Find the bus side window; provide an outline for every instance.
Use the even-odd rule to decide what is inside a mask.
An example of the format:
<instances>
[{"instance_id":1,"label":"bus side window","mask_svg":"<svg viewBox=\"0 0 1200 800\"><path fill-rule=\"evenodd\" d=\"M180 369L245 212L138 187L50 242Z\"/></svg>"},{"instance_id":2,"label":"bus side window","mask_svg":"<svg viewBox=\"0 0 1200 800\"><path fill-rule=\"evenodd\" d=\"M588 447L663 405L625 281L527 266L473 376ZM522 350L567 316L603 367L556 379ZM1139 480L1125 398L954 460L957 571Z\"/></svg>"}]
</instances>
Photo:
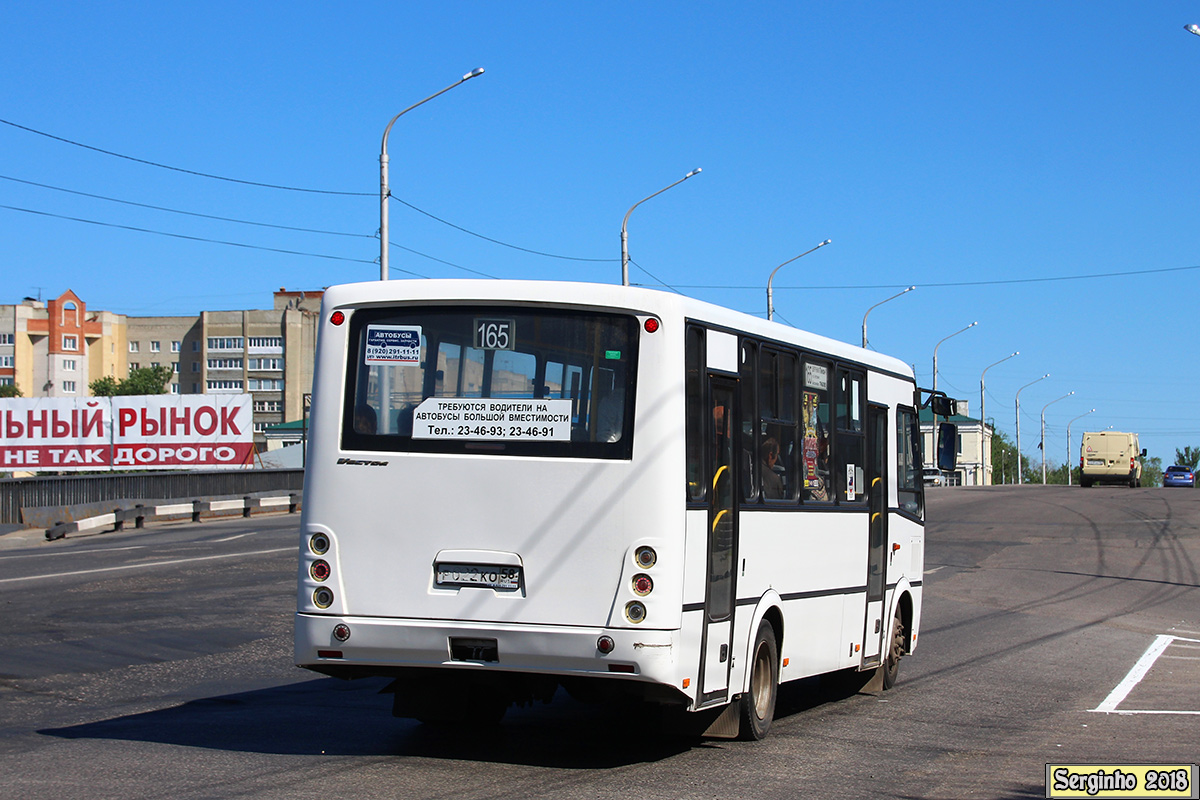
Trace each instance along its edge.
<instances>
[{"instance_id":1,"label":"bus side window","mask_svg":"<svg viewBox=\"0 0 1200 800\"><path fill-rule=\"evenodd\" d=\"M803 374L801 400L801 412L803 491L803 502L828 502L834 500L830 487L830 437L829 378L830 368L828 363L805 360L803 364Z\"/></svg>"},{"instance_id":2,"label":"bus side window","mask_svg":"<svg viewBox=\"0 0 1200 800\"><path fill-rule=\"evenodd\" d=\"M685 468L687 484L687 499L692 502L704 501L706 485L704 461L704 441L707 433L703 381L705 358L705 330L697 326L688 326L685 335Z\"/></svg>"},{"instance_id":3,"label":"bus side window","mask_svg":"<svg viewBox=\"0 0 1200 800\"><path fill-rule=\"evenodd\" d=\"M757 414L757 404L754 399L758 375L757 367L759 351L755 342L743 339L740 372L741 404L741 451L740 458L743 501L751 504L759 499L762 479L758 455L760 445L756 442Z\"/></svg>"},{"instance_id":4,"label":"bus side window","mask_svg":"<svg viewBox=\"0 0 1200 800\"><path fill-rule=\"evenodd\" d=\"M923 464L920 445L921 437L916 413L909 409L900 408L897 413L896 436L898 502L901 509L917 517L923 517Z\"/></svg>"}]
</instances>

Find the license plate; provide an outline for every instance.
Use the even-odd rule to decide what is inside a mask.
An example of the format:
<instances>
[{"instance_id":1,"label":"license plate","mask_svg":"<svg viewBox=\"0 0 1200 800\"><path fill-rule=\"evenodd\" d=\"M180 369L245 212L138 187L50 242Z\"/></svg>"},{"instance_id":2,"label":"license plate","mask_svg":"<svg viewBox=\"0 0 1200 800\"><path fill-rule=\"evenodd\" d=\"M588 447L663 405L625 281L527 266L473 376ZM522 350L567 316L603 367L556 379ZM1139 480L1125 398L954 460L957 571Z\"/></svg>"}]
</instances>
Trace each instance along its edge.
<instances>
[{"instance_id":1,"label":"license plate","mask_svg":"<svg viewBox=\"0 0 1200 800\"><path fill-rule=\"evenodd\" d=\"M1088 459L1087 464L1090 466L1102 466L1106 463L1101 459Z\"/></svg>"},{"instance_id":2,"label":"license plate","mask_svg":"<svg viewBox=\"0 0 1200 800\"><path fill-rule=\"evenodd\" d=\"M501 590L518 590L521 585L521 567L514 566L457 564L436 564L436 585L440 587L483 587Z\"/></svg>"}]
</instances>

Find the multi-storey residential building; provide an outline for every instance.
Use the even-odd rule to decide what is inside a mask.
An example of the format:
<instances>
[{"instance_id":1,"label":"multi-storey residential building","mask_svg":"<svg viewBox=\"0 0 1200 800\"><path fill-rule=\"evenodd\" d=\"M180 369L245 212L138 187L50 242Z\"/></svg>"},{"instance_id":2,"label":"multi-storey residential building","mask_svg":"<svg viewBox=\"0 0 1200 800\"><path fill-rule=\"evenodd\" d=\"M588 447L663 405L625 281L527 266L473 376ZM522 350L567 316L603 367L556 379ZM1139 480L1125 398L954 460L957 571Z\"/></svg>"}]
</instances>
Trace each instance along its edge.
<instances>
[{"instance_id":1,"label":"multi-storey residential building","mask_svg":"<svg viewBox=\"0 0 1200 800\"><path fill-rule=\"evenodd\" d=\"M104 376L123 377L126 372L125 347L125 316L105 311L89 312L84 302L69 289L57 298L47 301L25 298L20 304L0 306L0 384L15 384L25 397L58 397L87 396L89 382Z\"/></svg>"}]
</instances>

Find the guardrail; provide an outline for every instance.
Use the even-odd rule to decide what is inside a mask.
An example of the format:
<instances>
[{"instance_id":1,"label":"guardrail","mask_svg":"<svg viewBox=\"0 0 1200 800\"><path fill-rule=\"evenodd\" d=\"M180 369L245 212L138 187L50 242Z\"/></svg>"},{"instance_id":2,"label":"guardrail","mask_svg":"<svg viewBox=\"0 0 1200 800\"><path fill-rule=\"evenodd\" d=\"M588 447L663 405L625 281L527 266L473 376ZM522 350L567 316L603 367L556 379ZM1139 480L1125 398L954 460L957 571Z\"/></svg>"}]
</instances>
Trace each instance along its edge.
<instances>
[{"instance_id":1,"label":"guardrail","mask_svg":"<svg viewBox=\"0 0 1200 800\"><path fill-rule=\"evenodd\" d=\"M281 509L286 507L288 514L294 513L301 507L301 496L298 492L285 495L215 500L195 500L188 502L164 504L148 506L140 504L129 507L117 508L113 511L68 522L61 522L45 530L45 538L49 541L64 538L67 534L90 531L111 526L114 531L123 530L125 522L133 520L136 528L143 528L146 518L175 517L190 513L192 522L199 523L204 513L240 511L243 518L249 518L254 509Z\"/></svg>"}]
</instances>

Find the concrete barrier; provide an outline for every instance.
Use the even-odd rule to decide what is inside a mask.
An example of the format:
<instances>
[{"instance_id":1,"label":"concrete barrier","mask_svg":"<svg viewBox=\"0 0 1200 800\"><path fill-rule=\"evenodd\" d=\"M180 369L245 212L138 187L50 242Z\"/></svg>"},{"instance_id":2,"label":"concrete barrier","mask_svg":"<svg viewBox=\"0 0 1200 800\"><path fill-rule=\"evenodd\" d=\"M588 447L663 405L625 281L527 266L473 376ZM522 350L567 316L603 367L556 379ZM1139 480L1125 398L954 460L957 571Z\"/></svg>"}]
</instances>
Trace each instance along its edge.
<instances>
[{"instance_id":1,"label":"concrete barrier","mask_svg":"<svg viewBox=\"0 0 1200 800\"><path fill-rule=\"evenodd\" d=\"M45 530L45 538L50 541L64 538L67 534L85 532L110 527L115 531L124 529L124 522L133 519L137 528L143 528L146 518L176 517L190 513L193 522L199 523L205 513L227 513L241 511L243 517L249 517L254 509L282 509L286 507L288 513L295 513L301 506L301 496L298 492L284 495L213 500L199 500L153 505L137 504L67 522L60 522Z\"/></svg>"}]
</instances>

